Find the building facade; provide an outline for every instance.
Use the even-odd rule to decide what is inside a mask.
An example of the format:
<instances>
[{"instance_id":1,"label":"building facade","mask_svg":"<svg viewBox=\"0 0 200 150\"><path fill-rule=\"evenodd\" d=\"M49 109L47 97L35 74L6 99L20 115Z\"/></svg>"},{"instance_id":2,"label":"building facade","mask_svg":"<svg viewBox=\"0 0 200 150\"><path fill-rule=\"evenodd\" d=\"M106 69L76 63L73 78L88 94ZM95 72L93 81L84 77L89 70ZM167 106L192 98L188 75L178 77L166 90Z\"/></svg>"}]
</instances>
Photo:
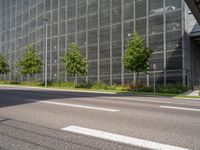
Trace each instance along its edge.
<instances>
[{"instance_id":1,"label":"building facade","mask_svg":"<svg viewBox=\"0 0 200 150\"><path fill-rule=\"evenodd\" d=\"M120 84L132 82L135 78L134 74L124 69L121 61L125 48L126 42L130 37L133 32L137 31L145 40L146 45L152 49L153 53L150 60L150 66L156 64L156 82L164 85L170 83L189 83L191 76L189 72L190 66L187 57L189 57L186 52L188 48L186 44L185 31L185 14L186 5L184 0L0 0L0 52L7 58L11 71L8 75L1 75L1 80L18 80L25 81L28 77L20 75L16 66L17 61L21 58L27 44L33 44L40 58L44 60L45 52L45 25L43 21L44 17L48 19L48 80L70 81L74 78L64 72L64 68L63 64L60 60L60 58L70 43L75 43L79 46L81 54L89 61L88 72L87 77L80 77L79 80L89 82L101 81L112 84ZM153 72L151 68L148 74L141 73L139 82L152 85L153 80ZM34 80L42 81L44 77L44 72L33 77Z\"/></svg>"}]
</instances>

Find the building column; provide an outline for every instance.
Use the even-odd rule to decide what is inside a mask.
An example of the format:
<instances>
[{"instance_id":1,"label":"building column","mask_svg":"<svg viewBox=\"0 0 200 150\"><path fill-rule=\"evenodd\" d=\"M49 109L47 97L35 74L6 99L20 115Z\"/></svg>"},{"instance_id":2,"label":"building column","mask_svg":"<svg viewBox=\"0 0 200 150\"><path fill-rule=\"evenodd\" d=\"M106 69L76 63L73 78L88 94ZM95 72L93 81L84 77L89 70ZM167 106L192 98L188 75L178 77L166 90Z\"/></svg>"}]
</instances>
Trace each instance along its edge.
<instances>
[{"instance_id":1,"label":"building column","mask_svg":"<svg viewBox=\"0 0 200 150\"><path fill-rule=\"evenodd\" d=\"M149 47L149 8L148 10L149 6L149 0L146 0L146 46ZM146 77L146 83L149 88L149 72L148 70Z\"/></svg>"},{"instance_id":2,"label":"building column","mask_svg":"<svg viewBox=\"0 0 200 150\"><path fill-rule=\"evenodd\" d=\"M97 82L100 82L100 44L99 46L100 42L100 0L98 0L98 31L97 35L98 39L97 43L98 47L97 52Z\"/></svg>"},{"instance_id":3,"label":"building column","mask_svg":"<svg viewBox=\"0 0 200 150\"><path fill-rule=\"evenodd\" d=\"M182 32L182 44L181 42L182 48L182 81L183 85L186 85L186 65L185 60L186 62L185 57L185 49L186 51L185 46L185 41L184 43L185 37L185 30L184 32L185 26L185 13L186 13L185 9L186 5L185 7L185 3L186 2L182 1L182 6L181 4L182 10L182 18L181 16L182 20L182 30L181 28Z\"/></svg>"},{"instance_id":4,"label":"building column","mask_svg":"<svg viewBox=\"0 0 200 150\"><path fill-rule=\"evenodd\" d=\"M123 59L124 51L124 0L122 0L121 3L121 19L122 23L121 21L121 28L122 26L121 31L121 61ZM124 67L122 63L121 70L121 84L124 84Z\"/></svg>"},{"instance_id":5,"label":"building column","mask_svg":"<svg viewBox=\"0 0 200 150\"><path fill-rule=\"evenodd\" d=\"M113 33L112 24L112 1L110 1L110 85L112 85L112 78L113 80L112 75L112 31Z\"/></svg>"},{"instance_id":6,"label":"building column","mask_svg":"<svg viewBox=\"0 0 200 150\"><path fill-rule=\"evenodd\" d=\"M165 82L167 82L166 71L166 60L167 62L166 57L166 12L164 12L163 16L164 14L163 19L163 29L164 33L163 31L163 37L164 39L163 40L164 44L163 48L164 46L164 52L163 50L164 53L163 55L164 59L164 63L163 61L164 67L163 73L164 77L164 85L165 87L167 83ZM163 8L165 9L166 6L165 5L166 1L164 0L163 3Z\"/></svg>"},{"instance_id":7,"label":"building column","mask_svg":"<svg viewBox=\"0 0 200 150\"><path fill-rule=\"evenodd\" d=\"M88 61L88 0L86 0L86 44L85 42L86 50L86 58ZM88 69L87 67L86 81L87 85L89 81L88 76Z\"/></svg>"}]
</instances>

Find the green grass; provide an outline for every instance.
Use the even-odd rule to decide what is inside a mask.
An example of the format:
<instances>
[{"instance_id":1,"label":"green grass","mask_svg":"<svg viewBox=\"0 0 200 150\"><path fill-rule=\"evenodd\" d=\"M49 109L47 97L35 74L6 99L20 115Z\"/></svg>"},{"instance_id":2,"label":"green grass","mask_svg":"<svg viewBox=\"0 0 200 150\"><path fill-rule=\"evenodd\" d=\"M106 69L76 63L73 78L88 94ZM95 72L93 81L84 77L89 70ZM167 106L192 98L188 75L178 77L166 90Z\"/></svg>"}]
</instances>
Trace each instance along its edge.
<instances>
[{"instance_id":1,"label":"green grass","mask_svg":"<svg viewBox=\"0 0 200 150\"><path fill-rule=\"evenodd\" d=\"M160 93L146 92L133 92L127 91L124 91L120 92L116 92L116 94L123 94L121 95L126 94L124 95L128 94L126 95L140 96L146 96L161 97L173 97L178 96L178 94L164 93Z\"/></svg>"},{"instance_id":2,"label":"green grass","mask_svg":"<svg viewBox=\"0 0 200 150\"><path fill-rule=\"evenodd\" d=\"M24 86L33 86L31 87L35 86L33 87L37 86L35 87L41 86L42 88L43 84L40 82L22 82L18 83L20 82L9 81L5 82L7 81L0 81L0 85L11 85Z\"/></svg>"}]
</instances>

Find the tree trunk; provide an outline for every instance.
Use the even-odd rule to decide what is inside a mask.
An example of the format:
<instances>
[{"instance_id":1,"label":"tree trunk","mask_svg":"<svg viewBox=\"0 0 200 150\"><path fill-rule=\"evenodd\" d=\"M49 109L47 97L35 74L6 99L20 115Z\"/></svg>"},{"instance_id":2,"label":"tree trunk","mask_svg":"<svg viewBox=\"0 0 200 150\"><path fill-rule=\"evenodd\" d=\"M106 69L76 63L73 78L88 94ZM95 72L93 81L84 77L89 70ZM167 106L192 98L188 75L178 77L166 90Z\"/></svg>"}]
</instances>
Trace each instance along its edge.
<instances>
[{"instance_id":1,"label":"tree trunk","mask_svg":"<svg viewBox=\"0 0 200 150\"><path fill-rule=\"evenodd\" d=\"M29 84L30 74L28 74L28 86Z\"/></svg>"},{"instance_id":2,"label":"tree trunk","mask_svg":"<svg viewBox=\"0 0 200 150\"><path fill-rule=\"evenodd\" d=\"M76 77L75 76L77 75L74 75L74 89L76 86Z\"/></svg>"},{"instance_id":3,"label":"tree trunk","mask_svg":"<svg viewBox=\"0 0 200 150\"><path fill-rule=\"evenodd\" d=\"M136 73L134 71L133 76L133 82L132 80L133 87L136 87Z\"/></svg>"},{"instance_id":4,"label":"tree trunk","mask_svg":"<svg viewBox=\"0 0 200 150\"><path fill-rule=\"evenodd\" d=\"M139 72L136 72L136 89L138 93L139 90Z\"/></svg>"},{"instance_id":5,"label":"tree trunk","mask_svg":"<svg viewBox=\"0 0 200 150\"><path fill-rule=\"evenodd\" d=\"M75 74L74 77L74 89L77 85L77 74Z\"/></svg>"}]
</instances>

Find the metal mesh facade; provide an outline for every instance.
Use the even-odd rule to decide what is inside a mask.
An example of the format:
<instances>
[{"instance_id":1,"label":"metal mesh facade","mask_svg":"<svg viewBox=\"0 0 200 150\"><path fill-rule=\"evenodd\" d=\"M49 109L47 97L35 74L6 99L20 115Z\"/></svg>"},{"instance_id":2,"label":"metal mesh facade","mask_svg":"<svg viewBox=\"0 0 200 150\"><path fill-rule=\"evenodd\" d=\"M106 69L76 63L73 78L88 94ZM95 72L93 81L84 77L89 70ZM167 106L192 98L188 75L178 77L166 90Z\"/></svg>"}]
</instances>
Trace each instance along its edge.
<instances>
[{"instance_id":1,"label":"metal mesh facade","mask_svg":"<svg viewBox=\"0 0 200 150\"><path fill-rule=\"evenodd\" d=\"M79 78L80 81L87 81L91 82L98 81L103 81L109 83L125 83L134 81L134 74L124 69L121 60L125 48L126 42L130 37L131 33L136 31L144 37L146 45L154 51L150 61L150 65L157 64L156 79L158 83L163 84L174 82L180 82L184 81L184 48L183 44L184 22L184 6L185 4L183 0L0 0L0 52L5 55L10 65L11 73L7 75L1 76L1 80L27 80L27 77L19 74L15 63L21 58L26 45L32 43L35 47L38 55L44 60L45 42L45 27L42 18L48 18L48 76L49 80L69 81L73 79L66 73L64 73L64 67L59 57L64 53L70 43L75 43L79 46L81 54L87 58L89 62L88 71L88 75L83 78ZM152 84L152 73L150 70L149 75L140 74L140 83L148 83ZM33 77L36 80L43 80L44 75L40 74Z\"/></svg>"}]
</instances>

